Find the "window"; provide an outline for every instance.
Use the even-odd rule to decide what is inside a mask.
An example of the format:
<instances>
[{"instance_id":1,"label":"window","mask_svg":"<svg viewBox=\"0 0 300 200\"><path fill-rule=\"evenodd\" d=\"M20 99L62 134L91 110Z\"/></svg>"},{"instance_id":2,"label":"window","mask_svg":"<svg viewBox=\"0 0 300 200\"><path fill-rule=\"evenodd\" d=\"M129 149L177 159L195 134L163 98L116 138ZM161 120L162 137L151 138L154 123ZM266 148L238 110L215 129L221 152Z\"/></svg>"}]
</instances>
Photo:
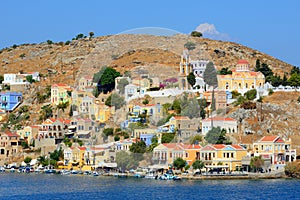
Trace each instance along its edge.
<instances>
[{"instance_id":1,"label":"window","mask_svg":"<svg viewBox=\"0 0 300 200\"><path fill-rule=\"evenodd\" d=\"M186 159L188 157L188 153L186 153Z\"/></svg>"}]
</instances>

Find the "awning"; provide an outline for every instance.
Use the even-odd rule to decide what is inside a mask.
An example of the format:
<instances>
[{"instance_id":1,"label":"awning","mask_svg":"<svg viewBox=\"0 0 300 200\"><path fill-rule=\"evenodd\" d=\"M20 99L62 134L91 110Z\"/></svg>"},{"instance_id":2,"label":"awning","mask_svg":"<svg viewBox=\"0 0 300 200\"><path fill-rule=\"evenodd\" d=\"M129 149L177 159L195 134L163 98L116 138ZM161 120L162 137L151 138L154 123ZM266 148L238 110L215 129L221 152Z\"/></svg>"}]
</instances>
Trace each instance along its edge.
<instances>
[{"instance_id":1,"label":"awning","mask_svg":"<svg viewBox=\"0 0 300 200\"><path fill-rule=\"evenodd\" d=\"M78 132L77 135L86 135L90 134L90 131L80 131L82 132Z\"/></svg>"},{"instance_id":2,"label":"awning","mask_svg":"<svg viewBox=\"0 0 300 200\"><path fill-rule=\"evenodd\" d=\"M117 168L117 163L106 163L100 162L102 163L98 163L98 167L102 167L113 168Z\"/></svg>"},{"instance_id":3,"label":"awning","mask_svg":"<svg viewBox=\"0 0 300 200\"><path fill-rule=\"evenodd\" d=\"M76 129L76 126L75 125L72 125L68 126L68 129Z\"/></svg>"},{"instance_id":4,"label":"awning","mask_svg":"<svg viewBox=\"0 0 300 200\"><path fill-rule=\"evenodd\" d=\"M229 168L229 166L227 165L207 165L204 167L209 168Z\"/></svg>"}]
</instances>

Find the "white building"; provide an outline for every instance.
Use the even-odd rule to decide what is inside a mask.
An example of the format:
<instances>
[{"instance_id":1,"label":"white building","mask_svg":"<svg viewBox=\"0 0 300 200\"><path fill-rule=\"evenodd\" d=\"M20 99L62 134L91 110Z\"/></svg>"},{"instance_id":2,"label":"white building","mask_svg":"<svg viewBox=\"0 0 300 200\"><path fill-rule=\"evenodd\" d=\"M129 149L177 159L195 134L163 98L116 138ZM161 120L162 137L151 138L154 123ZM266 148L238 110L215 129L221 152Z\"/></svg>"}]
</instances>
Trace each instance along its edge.
<instances>
[{"instance_id":1,"label":"white building","mask_svg":"<svg viewBox=\"0 0 300 200\"><path fill-rule=\"evenodd\" d=\"M215 117L211 118L207 118L202 120L202 134L204 135L208 134L206 133L212 129L212 127L220 127L221 129L225 129L227 133L237 133L238 128L237 123L237 122L235 119L231 118L218 117Z\"/></svg>"}]
</instances>

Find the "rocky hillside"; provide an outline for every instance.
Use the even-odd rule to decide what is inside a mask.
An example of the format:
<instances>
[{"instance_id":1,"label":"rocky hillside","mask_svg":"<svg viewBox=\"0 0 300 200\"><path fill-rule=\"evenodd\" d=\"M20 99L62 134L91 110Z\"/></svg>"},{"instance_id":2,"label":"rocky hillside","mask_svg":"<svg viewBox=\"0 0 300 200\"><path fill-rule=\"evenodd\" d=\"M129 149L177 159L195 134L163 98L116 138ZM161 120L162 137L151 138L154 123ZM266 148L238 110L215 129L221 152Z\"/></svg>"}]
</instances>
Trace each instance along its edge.
<instances>
[{"instance_id":1,"label":"rocky hillside","mask_svg":"<svg viewBox=\"0 0 300 200\"><path fill-rule=\"evenodd\" d=\"M170 67L173 70L177 70L183 48L186 42L191 41L196 44L196 48L190 52L193 60L203 58L213 61L218 68L227 67L233 67L239 59L247 59L253 67L257 58L264 62L269 64L276 73L281 75L285 72L289 72L292 66L277 59L263 53L235 43L218 41L202 38L197 38L186 35L177 35L168 37L164 36L140 35L114 35L112 36L106 36L88 39L88 38L76 40L67 45L63 43L49 44L45 43L37 44L26 44L18 46L16 45L0 50L0 74L9 73L38 71L45 76L46 84L61 82L63 81L73 85L75 80L82 75L92 75L99 70L100 67L106 65L111 66L122 72L127 70L131 70L133 67L149 65L153 66L157 65Z\"/></svg>"}]
</instances>

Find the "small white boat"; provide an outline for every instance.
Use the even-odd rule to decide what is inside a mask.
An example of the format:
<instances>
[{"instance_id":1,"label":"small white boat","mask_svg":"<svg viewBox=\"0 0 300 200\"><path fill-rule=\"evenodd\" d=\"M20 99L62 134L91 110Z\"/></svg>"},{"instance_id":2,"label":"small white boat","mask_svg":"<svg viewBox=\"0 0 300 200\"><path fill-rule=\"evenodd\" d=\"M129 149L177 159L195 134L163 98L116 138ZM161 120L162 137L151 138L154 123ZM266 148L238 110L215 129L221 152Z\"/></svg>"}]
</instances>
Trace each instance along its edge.
<instances>
[{"instance_id":1,"label":"small white boat","mask_svg":"<svg viewBox=\"0 0 300 200\"><path fill-rule=\"evenodd\" d=\"M95 176L99 176L99 173L97 171L93 171L92 175Z\"/></svg>"},{"instance_id":2,"label":"small white boat","mask_svg":"<svg viewBox=\"0 0 300 200\"><path fill-rule=\"evenodd\" d=\"M72 173L68 170L61 170L60 173L62 175L70 175Z\"/></svg>"}]
</instances>

